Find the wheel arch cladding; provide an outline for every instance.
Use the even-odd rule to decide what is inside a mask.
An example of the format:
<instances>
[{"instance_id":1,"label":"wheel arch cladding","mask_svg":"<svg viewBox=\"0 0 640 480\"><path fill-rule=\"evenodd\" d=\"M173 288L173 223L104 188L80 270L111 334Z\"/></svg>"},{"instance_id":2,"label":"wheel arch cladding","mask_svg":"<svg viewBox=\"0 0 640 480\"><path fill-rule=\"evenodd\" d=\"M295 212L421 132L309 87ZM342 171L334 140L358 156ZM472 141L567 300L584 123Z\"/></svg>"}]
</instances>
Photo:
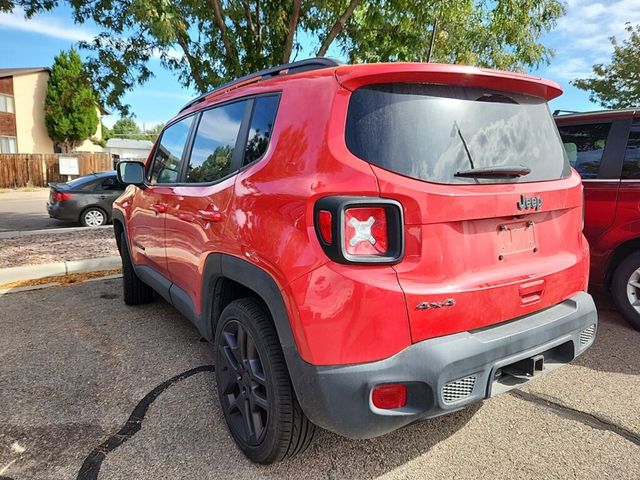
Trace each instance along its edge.
<instances>
[{"instance_id":1,"label":"wheel arch cladding","mask_svg":"<svg viewBox=\"0 0 640 480\"><path fill-rule=\"evenodd\" d=\"M282 294L275 281L267 272L247 261L230 255L213 253L207 257L202 278L202 308L203 316L209 319L212 340L215 325L224 306L234 299L252 294L263 302L267 309L276 328L283 351L287 357L287 352L297 353L297 348L291 329ZM224 289L240 285L244 290L240 292L229 292Z\"/></svg>"},{"instance_id":2,"label":"wheel arch cladding","mask_svg":"<svg viewBox=\"0 0 640 480\"><path fill-rule=\"evenodd\" d=\"M604 280L607 288L611 287L613 275L618 266L623 262L625 258L637 251L640 251L640 237L631 239L617 246L607 261L605 269L605 276Z\"/></svg>"}]
</instances>

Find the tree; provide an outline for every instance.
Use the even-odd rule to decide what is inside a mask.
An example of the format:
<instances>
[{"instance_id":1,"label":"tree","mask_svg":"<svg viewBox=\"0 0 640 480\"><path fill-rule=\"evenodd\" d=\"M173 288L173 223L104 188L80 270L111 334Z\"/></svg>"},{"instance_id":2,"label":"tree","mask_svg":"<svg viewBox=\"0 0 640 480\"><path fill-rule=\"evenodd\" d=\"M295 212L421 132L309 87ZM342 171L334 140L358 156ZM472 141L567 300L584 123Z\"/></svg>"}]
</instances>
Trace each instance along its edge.
<instances>
[{"instance_id":1,"label":"tree","mask_svg":"<svg viewBox=\"0 0 640 480\"><path fill-rule=\"evenodd\" d=\"M72 151L84 141L95 134L99 120L97 112L97 98L88 75L77 52L73 49L68 52L62 52L55 57L47 87L45 103L45 123L50 137L64 153Z\"/></svg>"},{"instance_id":2,"label":"tree","mask_svg":"<svg viewBox=\"0 0 640 480\"><path fill-rule=\"evenodd\" d=\"M76 22L92 21L103 30L91 41L81 42L81 46L95 53L89 62L105 105L126 113L128 109L122 102L123 94L153 76L148 64L152 56L158 57L164 66L175 72L182 84L204 92L224 82L263 68L297 59L302 49L301 38L309 39L318 56L325 56L332 46L352 62L388 61L402 60L454 62L518 70L548 62L553 52L539 42L542 35L551 28L564 12L564 3L560 0L293 0L274 1L254 0L123 0L91 2L84 0L0 0L12 6L21 6L28 17L63 3L69 3Z\"/></svg>"},{"instance_id":3,"label":"tree","mask_svg":"<svg viewBox=\"0 0 640 480\"><path fill-rule=\"evenodd\" d=\"M143 136L144 139L149 140L153 142L155 142L164 127L164 123L160 123L150 129L144 131Z\"/></svg>"},{"instance_id":4,"label":"tree","mask_svg":"<svg viewBox=\"0 0 640 480\"><path fill-rule=\"evenodd\" d=\"M624 108L640 106L640 24L634 27L627 23L625 29L631 35L620 46L615 37L611 37L610 41L614 48L611 61L609 65L598 64L592 66L594 77L583 79L577 79L571 82L577 88L588 91L590 100L606 108Z\"/></svg>"},{"instance_id":5,"label":"tree","mask_svg":"<svg viewBox=\"0 0 640 480\"><path fill-rule=\"evenodd\" d=\"M140 127L132 117L123 117L116 121L113 126L109 131L109 138L124 138L155 141L161 132L165 124L158 124L151 128L143 130Z\"/></svg>"},{"instance_id":6,"label":"tree","mask_svg":"<svg viewBox=\"0 0 640 480\"><path fill-rule=\"evenodd\" d=\"M139 139L142 134L142 131L133 118L129 117L123 117L116 121L111 129L111 137L122 138L126 138Z\"/></svg>"}]
</instances>

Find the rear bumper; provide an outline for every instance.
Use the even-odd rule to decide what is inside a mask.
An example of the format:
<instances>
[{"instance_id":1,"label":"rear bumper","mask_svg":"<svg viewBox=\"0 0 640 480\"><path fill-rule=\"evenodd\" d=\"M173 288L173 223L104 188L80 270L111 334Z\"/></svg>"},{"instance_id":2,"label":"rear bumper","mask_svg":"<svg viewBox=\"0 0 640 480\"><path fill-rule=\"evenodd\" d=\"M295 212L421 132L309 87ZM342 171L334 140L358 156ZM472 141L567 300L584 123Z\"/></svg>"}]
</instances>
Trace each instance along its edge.
<instances>
[{"instance_id":1,"label":"rear bumper","mask_svg":"<svg viewBox=\"0 0 640 480\"><path fill-rule=\"evenodd\" d=\"M53 204L47 203L47 211L50 217L60 220L78 221L78 212L74 209L63 206L58 203Z\"/></svg>"},{"instance_id":2,"label":"rear bumper","mask_svg":"<svg viewBox=\"0 0 640 480\"><path fill-rule=\"evenodd\" d=\"M332 367L311 365L301 360L291 367L298 399L305 413L312 422L326 429L351 438L369 438L381 435L418 420L437 416L457 410L528 381L506 375L496 381L496 372L503 367L541 354L545 357L544 373L568 362L582 353L592 344L597 326L597 312L591 296L582 292L561 303L549 308L503 324L471 332L464 332L426 340L412 345L392 357L371 363ZM407 383L408 401L406 406L395 410L379 410L369 401L373 386L385 383ZM468 394L462 398L445 401L442 388L451 381L473 377L473 386L465 388ZM582 333L593 324L591 335Z\"/></svg>"}]
</instances>

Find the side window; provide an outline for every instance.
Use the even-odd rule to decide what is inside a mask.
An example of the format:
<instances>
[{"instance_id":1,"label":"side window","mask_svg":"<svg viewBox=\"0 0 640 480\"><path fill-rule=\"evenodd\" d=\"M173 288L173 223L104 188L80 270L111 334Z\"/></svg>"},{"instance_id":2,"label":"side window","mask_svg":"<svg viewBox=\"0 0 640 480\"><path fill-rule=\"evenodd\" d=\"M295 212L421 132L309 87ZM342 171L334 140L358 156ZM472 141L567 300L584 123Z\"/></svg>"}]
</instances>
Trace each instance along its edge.
<instances>
[{"instance_id":1,"label":"side window","mask_svg":"<svg viewBox=\"0 0 640 480\"><path fill-rule=\"evenodd\" d=\"M622 171L621 179L640 179L640 120L636 120L632 125L627 144L625 156Z\"/></svg>"},{"instance_id":2,"label":"side window","mask_svg":"<svg viewBox=\"0 0 640 480\"><path fill-rule=\"evenodd\" d=\"M598 123L596 124L565 126L559 127L559 131L570 163L580 174L585 179L593 179L597 178L611 125L611 123Z\"/></svg>"},{"instance_id":3,"label":"side window","mask_svg":"<svg viewBox=\"0 0 640 480\"><path fill-rule=\"evenodd\" d=\"M230 174L233 170L232 160L246 105L246 101L242 101L203 111L193 144L186 177L186 183L206 183L213 182Z\"/></svg>"},{"instance_id":4,"label":"side window","mask_svg":"<svg viewBox=\"0 0 640 480\"><path fill-rule=\"evenodd\" d=\"M161 140L156 150L155 155L148 179L153 184L177 183L180 170L180 163L186 141L189 135L190 128L193 121L193 116L184 119L172 125L163 131Z\"/></svg>"},{"instance_id":5,"label":"side window","mask_svg":"<svg viewBox=\"0 0 640 480\"><path fill-rule=\"evenodd\" d=\"M115 191L124 190L124 188L118 181L116 177L110 177L102 181L99 186L98 190L109 191Z\"/></svg>"},{"instance_id":6,"label":"side window","mask_svg":"<svg viewBox=\"0 0 640 480\"><path fill-rule=\"evenodd\" d=\"M260 158L266 152L271 136L274 124L279 98L278 96L266 96L256 98L255 100L244 157L244 166Z\"/></svg>"}]
</instances>

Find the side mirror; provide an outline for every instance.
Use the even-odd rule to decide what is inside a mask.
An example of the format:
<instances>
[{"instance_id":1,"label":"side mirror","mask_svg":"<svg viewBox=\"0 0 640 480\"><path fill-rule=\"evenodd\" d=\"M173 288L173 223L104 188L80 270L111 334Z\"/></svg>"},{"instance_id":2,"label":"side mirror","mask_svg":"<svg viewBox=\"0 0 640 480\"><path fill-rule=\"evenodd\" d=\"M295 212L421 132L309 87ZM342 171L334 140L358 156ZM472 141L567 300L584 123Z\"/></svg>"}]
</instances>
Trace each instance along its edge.
<instances>
[{"instance_id":1,"label":"side mirror","mask_svg":"<svg viewBox=\"0 0 640 480\"><path fill-rule=\"evenodd\" d=\"M131 184L138 186L142 186L144 183L144 175L145 177L144 166L142 163L135 161L120 161L117 166L117 176L120 183L128 185Z\"/></svg>"}]
</instances>

